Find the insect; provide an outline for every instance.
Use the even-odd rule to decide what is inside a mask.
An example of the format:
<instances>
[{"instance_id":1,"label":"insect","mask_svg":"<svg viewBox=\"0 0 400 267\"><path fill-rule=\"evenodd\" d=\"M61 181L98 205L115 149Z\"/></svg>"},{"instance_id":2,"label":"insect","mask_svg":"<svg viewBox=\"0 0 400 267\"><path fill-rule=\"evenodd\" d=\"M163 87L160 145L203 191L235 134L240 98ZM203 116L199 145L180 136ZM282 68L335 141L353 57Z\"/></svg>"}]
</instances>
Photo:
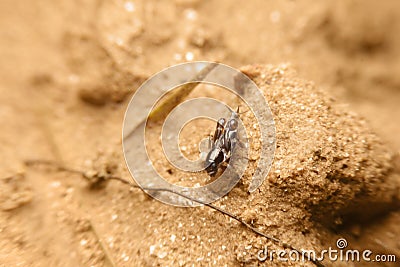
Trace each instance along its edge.
<instances>
[{"instance_id":1,"label":"insect","mask_svg":"<svg viewBox=\"0 0 400 267\"><path fill-rule=\"evenodd\" d=\"M238 129L239 107L238 107L236 112L232 112L231 116L227 121L225 118L221 118L217 121L217 125L212 140L210 138L210 145L209 143L210 150L207 155L205 161L205 169L209 175L209 176L214 177L217 173L219 168L222 163L229 163L230 158L235 147L238 141L237 134Z\"/></svg>"}]
</instances>

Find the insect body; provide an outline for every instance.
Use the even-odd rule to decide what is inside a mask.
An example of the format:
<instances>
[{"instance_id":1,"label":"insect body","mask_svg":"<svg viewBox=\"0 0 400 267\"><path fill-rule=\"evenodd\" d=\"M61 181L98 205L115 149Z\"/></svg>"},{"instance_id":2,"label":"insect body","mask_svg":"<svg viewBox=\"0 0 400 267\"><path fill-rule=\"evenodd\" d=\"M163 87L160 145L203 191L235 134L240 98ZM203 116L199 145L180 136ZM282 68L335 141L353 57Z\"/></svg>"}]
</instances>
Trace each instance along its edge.
<instances>
[{"instance_id":1,"label":"insect body","mask_svg":"<svg viewBox=\"0 0 400 267\"><path fill-rule=\"evenodd\" d=\"M210 176L212 177L216 175L218 171L219 167L222 163L228 163L237 141L238 117L239 107L236 112L232 112L231 117L227 120L224 118L220 118L217 123L216 129L210 145L211 146L210 150L207 155L205 162L205 169Z\"/></svg>"}]
</instances>

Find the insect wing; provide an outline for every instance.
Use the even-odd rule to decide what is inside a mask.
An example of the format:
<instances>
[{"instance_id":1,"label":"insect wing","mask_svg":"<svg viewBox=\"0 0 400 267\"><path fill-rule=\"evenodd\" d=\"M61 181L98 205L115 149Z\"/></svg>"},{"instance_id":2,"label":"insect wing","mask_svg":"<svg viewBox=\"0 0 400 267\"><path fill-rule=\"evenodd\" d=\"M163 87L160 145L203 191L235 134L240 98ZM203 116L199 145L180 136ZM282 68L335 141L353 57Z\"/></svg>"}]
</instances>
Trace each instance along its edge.
<instances>
[{"instance_id":1,"label":"insect wing","mask_svg":"<svg viewBox=\"0 0 400 267\"><path fill-rule=\"evenodd\" d=\"M218 140L219 140L222 135L223 135L225 127L226 121L224 118L220 118L217 123L216 129L214 134L213 139L214 143Z\"/></svg>"}]
</instances>

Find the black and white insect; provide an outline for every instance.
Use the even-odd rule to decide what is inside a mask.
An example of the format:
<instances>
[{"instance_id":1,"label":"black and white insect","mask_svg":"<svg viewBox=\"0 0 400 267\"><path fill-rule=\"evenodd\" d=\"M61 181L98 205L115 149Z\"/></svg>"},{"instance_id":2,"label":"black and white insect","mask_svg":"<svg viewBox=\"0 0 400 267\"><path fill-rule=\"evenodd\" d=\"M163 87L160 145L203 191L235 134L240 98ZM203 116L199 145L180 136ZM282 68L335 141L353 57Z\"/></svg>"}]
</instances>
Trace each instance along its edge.
<instances>
[{"instance_id":1,"label":"black and white insect","mask_svg":"<svg viewBox=\"0 0 400 267\"><path fill-rule=\"evenodd\" d=\"M209 141L209 147L210 149L206 157L205 162L205 169L209 175L209 176L214 177L217 173L220 166L224 163L229 163L229 161L236 145L238 142L238 133L239 106L236 112L232 112L231 116L228 120L224 118L220 118L217 123L214 135Z\"/></svg>"}]
</instances>

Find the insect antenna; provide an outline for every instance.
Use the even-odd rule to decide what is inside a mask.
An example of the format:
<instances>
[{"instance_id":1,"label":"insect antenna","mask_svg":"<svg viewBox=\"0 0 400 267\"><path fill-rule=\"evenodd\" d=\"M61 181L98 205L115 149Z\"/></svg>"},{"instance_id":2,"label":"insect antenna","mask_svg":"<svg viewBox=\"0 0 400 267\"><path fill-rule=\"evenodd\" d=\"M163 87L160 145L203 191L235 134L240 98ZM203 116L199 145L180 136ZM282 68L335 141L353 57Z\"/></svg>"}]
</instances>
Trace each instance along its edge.
<instances>
[{"instance_id":1,"label":"insect antenna","mask_svg":"<svg viewBox=\"0 0 400 267\"><path fill-rule=\"evenodd\" d=\"M238 106L237 109L236 113L239 115L242 114L246 113L250 111L250 109L245 110L247 111L239 112L239 107L241 106Z\"/></svg>"}]
</instances>

